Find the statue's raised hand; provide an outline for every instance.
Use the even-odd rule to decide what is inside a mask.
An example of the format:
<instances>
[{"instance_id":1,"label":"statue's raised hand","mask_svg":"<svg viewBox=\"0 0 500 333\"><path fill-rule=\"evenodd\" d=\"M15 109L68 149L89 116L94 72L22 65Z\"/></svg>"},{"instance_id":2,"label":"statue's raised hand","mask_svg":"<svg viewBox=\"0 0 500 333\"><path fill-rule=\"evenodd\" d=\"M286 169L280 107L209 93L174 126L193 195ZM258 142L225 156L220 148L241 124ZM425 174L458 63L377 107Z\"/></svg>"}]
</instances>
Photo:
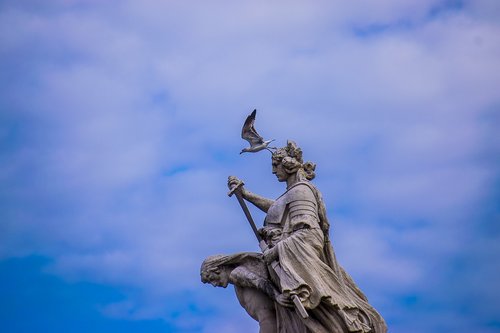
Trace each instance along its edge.
<instances>
[{"instance_id":1,"label":"statue's raised hand","mask_svg":"<svg viewBox=\"0 0 500 333\"><path fill-rule=\"evenodd\" d=\"M241 186L244 184L240 179L234 176L230 176L229 175L227 184L230 191L230 192L234 190L236 187Z\"/></svg>"}]
</instances>

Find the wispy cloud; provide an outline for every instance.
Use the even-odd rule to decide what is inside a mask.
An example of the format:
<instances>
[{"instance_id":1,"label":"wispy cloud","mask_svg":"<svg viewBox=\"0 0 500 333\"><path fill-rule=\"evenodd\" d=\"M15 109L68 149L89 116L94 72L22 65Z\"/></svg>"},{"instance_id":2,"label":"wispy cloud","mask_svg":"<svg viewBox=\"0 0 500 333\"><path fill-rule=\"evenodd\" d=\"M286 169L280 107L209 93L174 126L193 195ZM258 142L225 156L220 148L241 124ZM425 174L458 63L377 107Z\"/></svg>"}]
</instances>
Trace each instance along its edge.
<instances>
[{"instance_id":1,"label":"wispy cloud","mask_svg":"<svg viewBox=\"0 0 500 333\"><path fill-rule=\"evenodd\" d=\"M497 226L498 134L500 26L496 19L500 10L495 1L364 1L355 3L251 2L176 3L155 1L102 3L60 0L42 4L36 1L0 3L1 72L0 177L0 257L5 258L35 254L53 258L46 270L69 281L91 281L118 288L129 298L102 306L102 314L114 318L147 319L163 318L179 330L233 331L246 316L229 290L209 290L199 282L198 268L208 254L258 249L235 201L226 197L225 178L232 173L242 177L250 188L272 198L284 190L272 177L267 153L249 156L237 154L245 143L239 139L242 120L256 106L258 131L284 145L287 138L295 139L305 150L305 158L318 162L317 182L329 206L337 255L388 320L395 332L452 330L466 332L473 326L485 332L494 331L499 288L492 278L497 275L498 233ZM192 305L174 305L185 297ZM480 294L481 305L469 307ZM197 323L189 327L181 326L187 321Z\"/></svg>"}]
</instances>

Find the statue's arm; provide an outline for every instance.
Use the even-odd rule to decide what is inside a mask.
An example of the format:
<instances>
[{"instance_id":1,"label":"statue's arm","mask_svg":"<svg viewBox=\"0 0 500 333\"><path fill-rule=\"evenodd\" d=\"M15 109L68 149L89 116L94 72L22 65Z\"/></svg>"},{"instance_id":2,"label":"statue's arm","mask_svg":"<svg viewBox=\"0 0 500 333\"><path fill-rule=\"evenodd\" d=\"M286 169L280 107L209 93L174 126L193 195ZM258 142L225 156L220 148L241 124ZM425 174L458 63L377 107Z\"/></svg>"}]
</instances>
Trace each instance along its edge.
<instances>
[{"instance_id":1,"label":"statue's arm","mask_svg":"<svg viewBox=\"0 0 500 333\"><path fill-rule=\"evenodd\" d=\"M258 195L243 188L242 191L243 198L250 202L263 211L267 213L270 207L274 202L274 200L269 199L262 196Z\"/></svg>"},{"instance_id":2,"label":"statue's arm","mask_svg":"<svg viewBox=\"0 0 500 333\"><path fill-rule=\"evenodd\" d=\"M244 199L250 202L263 211L266 212L268 211L270 207L274 202L273 200L269 199L248 191L245 187L241 187L242 195ZM228 176L228 187L231 191L236 186L241 186L243 181L234 176Z\"/></svg>"},{"instance_id":3,"label":"statue's arm","mask_svg":"<svg viewBox=\"0 0 500 333\"><path fill-rule=\"evenodd\" d=\"M230 282L235 285L245 288L254 288L259 290L263 292L267 295L274 301L279 294L279 293L270 280L261 277L247 269L245 267L239 266L232 271L230 275Z\"/></svg>"}]
</instances>

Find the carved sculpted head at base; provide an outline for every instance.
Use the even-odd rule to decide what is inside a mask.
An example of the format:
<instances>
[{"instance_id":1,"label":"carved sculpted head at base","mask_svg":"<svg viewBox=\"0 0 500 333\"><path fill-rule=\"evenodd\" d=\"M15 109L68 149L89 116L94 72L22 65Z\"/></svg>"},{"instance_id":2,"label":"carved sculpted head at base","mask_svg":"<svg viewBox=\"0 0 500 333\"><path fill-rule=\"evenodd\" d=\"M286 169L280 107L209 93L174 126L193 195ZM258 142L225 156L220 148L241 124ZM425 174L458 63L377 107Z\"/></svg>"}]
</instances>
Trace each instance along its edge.
<instances>
[{"instance_id":1,"label":"carved sculpted head at base","mask_svg":"<svg viewBox=\"0 0 500 333\"><path fill-rule=\"evenodd\" d=\"M221 287L226 288L229 283L229 278L230 272L228 267L221 264L222 259L227 256L219 255L209 256L203 263L200 271L201 279L202 283L209 283L215 287Z\"/></svg>"}]
</instances>

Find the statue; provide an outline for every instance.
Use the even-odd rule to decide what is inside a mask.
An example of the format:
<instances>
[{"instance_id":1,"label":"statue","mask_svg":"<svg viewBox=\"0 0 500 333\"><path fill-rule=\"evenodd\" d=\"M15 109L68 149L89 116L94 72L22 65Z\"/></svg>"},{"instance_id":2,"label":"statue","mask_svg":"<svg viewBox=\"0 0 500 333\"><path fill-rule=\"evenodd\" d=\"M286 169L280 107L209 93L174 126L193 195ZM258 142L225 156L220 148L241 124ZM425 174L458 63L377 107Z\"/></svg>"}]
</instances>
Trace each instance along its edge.
<instances>
[{"instance_id":1,"label":"statue","mask_svg":"<svg viewBox=\"0 0 500 333\"><path fill-rule=\"evenodd\" d=\"M239 253L232 255L217 255L208 257L202 264L201 272L202 282L226 288L229 283L234 285L235 290L238 300L242 306L252 318L259 322L260 330L261 333L269 333L276 332L276 320L274 300L279 294L269 278L266 265L262 259L262 255L257 253Z\"/></svg>"},{"instance_id":2,"label":"statue","mask_svg":"<svg viewBox=\"0 0 500 333\"><path fill-rule=\"evenodd\" d=\"M223 287L233 284L240 303L250 316L259 322L261 333L317 333L338 332L385 333L387 329L385 322L378 312L369 304L366 297L349 275L337 262L329 236L329 225L324 204L319 191L311 182L315 175L315 164L309 162L303 163L302 151L294 142L289 140L285 148L272 148L272 171L280 182L286 182L287 190L274 201L248 191L237 177L230 176L228 180L229 194L235 194L255 232L263 253L239 253L231 255L220 255L208 257L203 263L201 269L202 282ZM266 213L263 228L257 230L244 201L248 201ZM253 128L255 110L247 119L243 131L249 126Z\"/></svg>"}]
</instances>

